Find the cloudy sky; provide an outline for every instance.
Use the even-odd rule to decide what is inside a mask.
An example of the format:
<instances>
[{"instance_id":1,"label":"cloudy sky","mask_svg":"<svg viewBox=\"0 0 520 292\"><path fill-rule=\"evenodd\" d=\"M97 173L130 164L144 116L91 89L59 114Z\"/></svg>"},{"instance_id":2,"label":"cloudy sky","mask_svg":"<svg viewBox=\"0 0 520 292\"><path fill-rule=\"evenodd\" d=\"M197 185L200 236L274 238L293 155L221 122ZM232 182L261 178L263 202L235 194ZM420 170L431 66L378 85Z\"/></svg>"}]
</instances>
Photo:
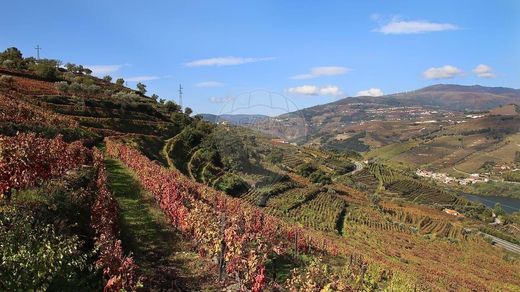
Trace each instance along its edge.
<instances>
[{"instance_id":1,"label":"cloudy sky","mask_svg":"<svg viewBox=\"0 0 520 292\"><path fill-rule=\"evenodd\" d=\"M179 83L184 87L184 103L198 113L204 112L219 113L224 104L249 91L261 88L286 96L299 108L325 103L349 96L364 95L375 96L418 88L438 83L474 84L520 88L520 1L452 1L161 1L49 1L20 1L3 2L0 23L0 49L12 46L20 48L26 56L35 55L34 46L41 45L41 56L86 65L100 76L123 77L132 88L139 81L147 84L149 91L165 98L176 100Z\"/></svg>"}]
</instances>

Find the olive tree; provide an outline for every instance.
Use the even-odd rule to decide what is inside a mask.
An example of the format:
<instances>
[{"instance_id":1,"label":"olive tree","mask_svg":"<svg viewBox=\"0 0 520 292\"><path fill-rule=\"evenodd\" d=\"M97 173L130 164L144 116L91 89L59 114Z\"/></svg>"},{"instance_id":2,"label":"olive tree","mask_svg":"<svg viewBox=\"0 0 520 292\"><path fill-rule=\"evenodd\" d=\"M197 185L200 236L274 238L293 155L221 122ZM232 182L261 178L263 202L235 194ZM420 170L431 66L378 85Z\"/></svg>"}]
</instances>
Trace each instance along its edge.
<instances>
[{"instance_id":1,"label":"olive tree","mask_svg":"<svg viewBox=\"0 0 520 292\"><path fill-rule=\"evenodd\" d=\"M146 94L147 90L146 89L146 85L140 82L136 84L136 86L139 92L143 94L143 95Z\"/></svg>"}]
</instances>

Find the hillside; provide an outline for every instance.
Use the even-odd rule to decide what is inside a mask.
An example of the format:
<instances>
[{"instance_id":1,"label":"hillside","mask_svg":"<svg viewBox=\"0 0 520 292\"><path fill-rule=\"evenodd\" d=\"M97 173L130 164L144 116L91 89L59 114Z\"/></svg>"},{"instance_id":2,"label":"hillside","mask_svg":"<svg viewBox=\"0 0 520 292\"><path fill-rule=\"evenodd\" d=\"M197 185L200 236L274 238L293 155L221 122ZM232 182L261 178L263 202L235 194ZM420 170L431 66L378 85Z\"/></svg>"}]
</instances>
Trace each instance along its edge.
<instances>
[{"instance_id":1,"label":"hillside","mask_svg":"<svg viewBox=\"0 0 520 292\"><path fill-rule=\"evenodd\" d=\"M513 242L520 242L518 214L509 215L466 200L456 192L419 177L404 167L394 166L392 159L413 148L444 137L468 136L465 147L483 147L518 131L518 117L514 106L494 110L467 123L455 123L466 118L464 114L445 110L369 103L345 105L334 112L349 111L344 119L336 117L328 104L323 116L313 116L312 140L305 146L292 144L275 136L231 123L215 124L204 121L202 116L191 117L176 104L147 95L142 86L137 90L124 87L122 82L90 76L88 69L78 65L60 67L55 61L24 59L20 54L15 63L17 68L0 68L0 234L8 247L0 250L1 265L0 290L119 290L242 291L297 291L316 290L349 291L516 290L520 286L518 256L490 243L480 235L479 230ZM409 139L399 148L384 152L387 160L364 162L362 154L375 145L394 145L401 139ZM324 138L321 132L346 123L350 129ZM494 211L507 223L500 225L490 225ZM307 116L322 109L318 107L304 112ZM280 125L291 116L276 117ZM445 208L460 212L457 216L446 213ZM12 57L12 50L0 55ZM349 151L340 151L346 144ZM435 118L441 122L428 123Z\"/></svg>"},{"instance_id":2,"label":"hillside","mask_svg":"<svg viewBox=\"0 0 520 292\"><path fill-rule=\"evenodd\" d=\"M350 97L331 103L336 105L358 103L380 103L388 105L433 107L446 110L459 111L471 111L488 110L503 105L514 103L520 103L520 89L516 89L501 87L488 87L477 85L470 86L450 84L438 84L416 90L387 95L379 97L370 97L366 96L356 97Z\"/></svg>"},{"instance_id":3,"label":"hillside","mask_svg":"<svg viewBox=\"0 0 520 292\"><path fill-rule=\"evenodd\" d=\"M277 117L280 122L289 125L295 120L304 119L308 125L307 136L292 140L302 144L312 145L335 151L351 151L364 152L388 145L426 136L444 127L471 120L472 116L482 114L494 109L489 115L514 115L516 108L506 106L515 103L520 103L520 90L507 88L495 87L448 85L436 85L413 91L377 97L355 97L342 99L332 103L312 107ZM281 131L271 133L287 138L291 136ZM265 130L269 132L269 127L266 123ZM512 109L505 113L504 109ZM494 126L491 120L489 126ZM500 107L502 112L496 110Z\"/></svg>"}]
</instances>

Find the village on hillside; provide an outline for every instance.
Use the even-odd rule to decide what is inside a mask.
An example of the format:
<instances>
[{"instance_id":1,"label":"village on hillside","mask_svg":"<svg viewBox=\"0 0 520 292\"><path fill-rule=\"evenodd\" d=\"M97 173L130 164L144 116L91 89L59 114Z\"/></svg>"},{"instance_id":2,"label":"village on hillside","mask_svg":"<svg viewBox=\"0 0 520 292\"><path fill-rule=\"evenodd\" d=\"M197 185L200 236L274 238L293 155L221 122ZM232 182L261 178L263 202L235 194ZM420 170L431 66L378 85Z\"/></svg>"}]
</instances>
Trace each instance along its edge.
<instances>
[{"instance_id":1,"label":"village on hillside","mask_svg":"<svg viewBox=\"0 0 520 292\"><path fill-rule=\"evenodd\" d=\"M415 174L421 177L430 178L438 182L446 184L454 184L467 185L479 183L484 183L489 182L489 178L485 175L476 173L470 174L470 176L466 178L458 178L450 176L445 173L439 173L431 171L418 169Z\"/></svg>"}]
</instances>

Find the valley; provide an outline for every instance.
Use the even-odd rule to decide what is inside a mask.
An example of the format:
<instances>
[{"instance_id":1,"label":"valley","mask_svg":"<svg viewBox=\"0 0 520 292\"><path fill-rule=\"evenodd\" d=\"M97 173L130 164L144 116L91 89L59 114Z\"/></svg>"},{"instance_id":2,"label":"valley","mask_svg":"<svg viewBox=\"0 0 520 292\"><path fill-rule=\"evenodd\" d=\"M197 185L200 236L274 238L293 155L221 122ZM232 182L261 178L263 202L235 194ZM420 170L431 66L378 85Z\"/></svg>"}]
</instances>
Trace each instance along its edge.
<instances>
[{"instance_id":1,"label":"valley","mask_svg":"<svg viewBox=\"0 0 520 292\"><path fill-rule=\"evenodd\" d=\"M29 69L0 69L0 121L2 172L1 235L14 239L13 229L6 228L12 212L21 218L39 209L31 224L41 224L70 239L76 249L75 255L87 254L74 269L58 267L42 281L50 288L61 283L60 273L70 273L72 287L79 287L87 277L91 285L111 291L171 289L204 290L298 291L318 282L335 290L441 291L446 290L516 290L520 285L519 255L492 243L486 236L493 236L510 244L520 244L519 210L503 210L506 206L482 204L461 196L461 192L491 194L503 184L515 180L518 161L519 115L515 106L508 104L518 96L505 89L467 88L484 100L469 112L452 102L454 91L463 89L449 87L451 93L440 93L443 103L436 106L421 100L438 87L418 91L419 97L411 97L412 93L378 98L347 98L337 102L275 117L255 116L255 124L246 122L247 117L226 117L226 122L207 121L173 102L150 97L144 92L92 76L85 72L51 66L55 76L42 76L29 66L43 66L26 60ZM295 115L304 117L309 127L308 136L293 136ZM489 182L459 184L475 172L497 185L485 190ZM435 172L457 180L454 184L432 179ZM0 287L13 287L20 281L1 277ZM508 103L500 106L491 98L504 92ZM28 233L16 234L24 243L33 230L23 226ZM61 218L45 210L62 209ZM12 272L19 267L13 261L8 268ZM82 216L75 219L73 210L81 210ZM269 131L274 120L276 135ZM55 239L50 248L60 249ZM282 136L286 127L290 137ZM60 160L59 152L68 153Z\"/></svg>"}]
</instances>

